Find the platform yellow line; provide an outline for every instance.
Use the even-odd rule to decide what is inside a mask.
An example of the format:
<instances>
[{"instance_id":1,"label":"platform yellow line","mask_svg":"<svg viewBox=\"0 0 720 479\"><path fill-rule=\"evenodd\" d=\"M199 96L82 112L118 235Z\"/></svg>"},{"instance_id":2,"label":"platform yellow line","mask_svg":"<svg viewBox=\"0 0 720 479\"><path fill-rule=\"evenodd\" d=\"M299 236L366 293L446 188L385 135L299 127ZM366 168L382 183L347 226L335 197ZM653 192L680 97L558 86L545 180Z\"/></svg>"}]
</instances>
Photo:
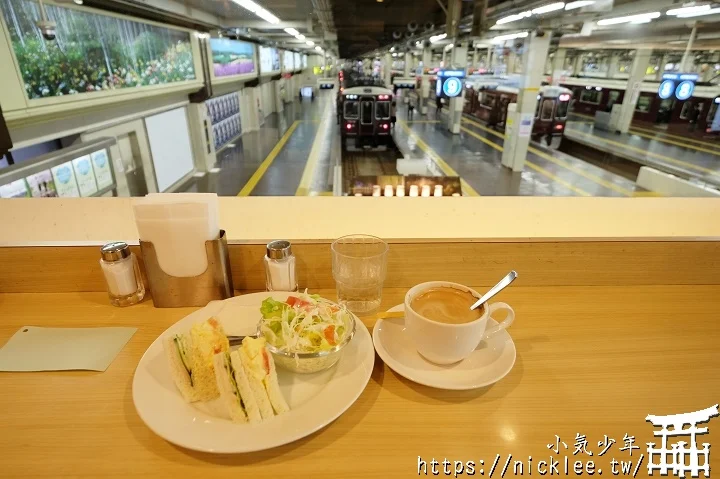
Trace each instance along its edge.
<instances>
[{"instance_id":1,"label":"platform yellow line","mask_svg":"<svg viewBox=\"0 0 720 479\"><path fill-rule=\"evenodd\" d=\"M526 161L527 166L532 169L574 192L581 196L592 196L591 194L575 186L551 173L538 165L527 159ZM502 147L473 131L465 127L461 127L462 130L486 144L501 152L503 151L503 147Z\"/></svg>"},{"instance_id":2,"label":"platform yellow line","mask_svg":"<svg viewBox=\"0 0 720 479\"><path fill-rule=\"evenodd\" d=\"M590 137L602 142L618 146L625 149L638 152L650 156L660 159L667 162L677 164L713 175L720 176L720 173L713 170L684 161L675 159L670 157L631 146L588 133L577 131L573 131L574 134L578 134L583 136Z\"/></svg>"},{"instance_id":3,"label":"platform yellow line","mask_svg":"<svg viewBox=\"0 0 720 479\"><path fill-rule=\"evenodd\" d=\"M310 193L311 184L315 174L324 142L322 141L325 135L330 117L330 109L333 103L328 101L323 111L322 118L323 118L318 126L310 153L307 160L299 185L294 196L306 196Z\"/></svg>"},{"instance_id":4,"label":"platform yellow line","mask_svg":"<svg viewBox=\"0 0 720 479\"><path fill-rule=\"evenodd\" d=\"M404 129L406 133L414 139L419 148L421 148L440 168L447 176L455 176L460 178L462 190L467 193L468 196L480 196L480 194L473 188L448 164L413 131L407 126L403 120L397 120L397 123Z\"/></svg>"},{"instance_id":5,"label":"platform yellow line","mask_svg":"<svg viewBox=\"0 0 720 479\"><path fill-rule=\"evenodd\" d=\"M685 148L707 153L713 155L720 156L720 150L711 150L687 143L685 143L668 139L657 136L639 132L631 129L629 133L646 138L651 140L670 144L678 146Z\"/></svg>"},{"instance_id":6,"label":"platform yellow line","mask_svg":"<svg viewBox=\"0 0 720 479\"><path fill-rule=\"evenodd\" d=\"M300 123L300 120L296 120L288 129L268 155L238 194L237 196L249 196L276 157L281 151L297 127Z\"/></svg>"}]
</instances>

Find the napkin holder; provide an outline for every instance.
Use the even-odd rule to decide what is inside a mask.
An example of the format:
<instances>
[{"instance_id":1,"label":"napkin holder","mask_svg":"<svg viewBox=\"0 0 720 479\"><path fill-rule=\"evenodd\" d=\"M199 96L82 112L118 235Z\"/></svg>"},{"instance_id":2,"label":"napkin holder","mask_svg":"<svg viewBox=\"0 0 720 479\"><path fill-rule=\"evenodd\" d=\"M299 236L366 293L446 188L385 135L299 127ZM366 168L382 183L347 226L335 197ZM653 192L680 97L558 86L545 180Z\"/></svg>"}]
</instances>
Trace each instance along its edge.
<instances>
[{"instance_id":1,"label":"napkin holder","mask_svg":"<svg viewBox=\"0 0 720 479\"><path fill-rule=\"evenodd\" d=\"M229 257L229 253L225 231L221 230L218 239L206 241L207 268L202 274L192 277L179 277L171 276L164 272L158 262L153 242L140 241L140 247L148 283L155 307L162 308L205 306L209 302L215 300L221 300L233 297L234 293Z\"/></svg>"}]
</instances>

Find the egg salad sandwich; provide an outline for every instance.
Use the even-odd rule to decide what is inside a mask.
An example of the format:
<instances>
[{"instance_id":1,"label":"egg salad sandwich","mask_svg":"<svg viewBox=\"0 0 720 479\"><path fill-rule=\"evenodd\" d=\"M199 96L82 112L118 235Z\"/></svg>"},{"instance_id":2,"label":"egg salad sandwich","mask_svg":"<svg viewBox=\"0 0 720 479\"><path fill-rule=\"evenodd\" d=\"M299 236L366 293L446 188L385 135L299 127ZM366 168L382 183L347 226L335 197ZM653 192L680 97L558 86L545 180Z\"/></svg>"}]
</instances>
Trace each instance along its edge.
<instances>
[{"instance_id":1,"label":"egg salad sandwich","mask_svg":"<svg viewBox=\"0 0 720 479\"><path fill-rule=\"evenodd\" d=\"M188 333L172 335L163 339L163 344L174 382L186 401L191 402L212 400L220 395L215 377L214 356L219 353L226 353L229 349L229 343L221 325L214 317L203 322L193 325Z\"/></svg>"},{"instance_id":2,"label":"egg salad sandwich","mask_svg":"<svg viewBox=\"0 0 720 479\"><path fill-rule=\"evenodd\" d=\"M246 422L257 423L288 411L289 407L282 394L279 387L274 361L271 354L267 349L265 338L256 338L248 337L243 339L242 346L237 350L230 353L216 354L214 359L216 380L222 401L228 409L231 419L235 422Z\"/></svg>"}]
</instances>

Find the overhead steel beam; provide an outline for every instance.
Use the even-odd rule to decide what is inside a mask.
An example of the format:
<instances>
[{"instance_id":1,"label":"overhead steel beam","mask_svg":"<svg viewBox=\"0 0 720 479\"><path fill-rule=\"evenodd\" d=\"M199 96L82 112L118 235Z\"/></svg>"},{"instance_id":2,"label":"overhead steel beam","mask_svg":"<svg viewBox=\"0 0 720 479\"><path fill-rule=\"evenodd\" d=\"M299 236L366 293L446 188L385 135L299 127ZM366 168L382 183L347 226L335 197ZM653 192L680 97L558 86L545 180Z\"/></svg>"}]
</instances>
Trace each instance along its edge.
<instances>
[{"instance_id":1,"label":"overhead steel beam","mask_svg":"<svg viewBox=\"0 0 720 479\"><path fill-rule=\"evenodd\" d=\"M282 30L286 28L292 28L305 30L307 27L307 22L303 21L282 21L278 24L274 24L261 20L254 20L226 18L224 21L225 25L229 28L240 27L244 27L261 30Z\"/></svg>"}]
</instances>

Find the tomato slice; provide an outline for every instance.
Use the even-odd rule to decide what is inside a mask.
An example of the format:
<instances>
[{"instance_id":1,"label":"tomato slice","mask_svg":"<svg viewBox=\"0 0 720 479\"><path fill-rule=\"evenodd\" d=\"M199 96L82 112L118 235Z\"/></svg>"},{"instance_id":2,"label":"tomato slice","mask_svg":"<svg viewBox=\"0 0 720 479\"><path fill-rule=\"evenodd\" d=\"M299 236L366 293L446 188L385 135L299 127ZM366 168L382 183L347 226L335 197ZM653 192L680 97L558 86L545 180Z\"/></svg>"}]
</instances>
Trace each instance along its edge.
<instances>
[{"instance_id":1,"label":"tomato slice","mask_svg":"<svg viewBox=\"0 0 720 479\"><path fill-rule=\"evenodd\" d=\"M329 344L334 345L335 345L335 340L334 336L335 330L335 325L328 325L323 331L326 340L327 340Z\"/></svg>"},{"instance_id":2,"label":"tomato slice","mask_svg":"<svg viewBox=\"0 0 720 479\"><path fill-rule=\"evenodd\" d=\"M313 304L309 302L297 297L290 296L286 301L287 304L292 307L304 308L312 305Z\"/></svg>"},{"instance_id":3,"label":"tomato slice","mask_svg":"<svg viewBox=\"0 0 720 479\"><path fill-rule=\"evenodd\" d=\"M266 350L264 349L262 350L263 362L263 366L265 370L266 374L270 374L269 358Z\"/></svg>"},{"instance_id":4,"label":"tomato slice","mask_svg":"<svg viewBox=\"0 0 720 479\"><path fill-rule=\"evenodd\" d=\"M286 301L286 302L289 306L294 307L297 301L299 301L299 298L291 296L289 296Z\"/></svg>"}]
</instances>

